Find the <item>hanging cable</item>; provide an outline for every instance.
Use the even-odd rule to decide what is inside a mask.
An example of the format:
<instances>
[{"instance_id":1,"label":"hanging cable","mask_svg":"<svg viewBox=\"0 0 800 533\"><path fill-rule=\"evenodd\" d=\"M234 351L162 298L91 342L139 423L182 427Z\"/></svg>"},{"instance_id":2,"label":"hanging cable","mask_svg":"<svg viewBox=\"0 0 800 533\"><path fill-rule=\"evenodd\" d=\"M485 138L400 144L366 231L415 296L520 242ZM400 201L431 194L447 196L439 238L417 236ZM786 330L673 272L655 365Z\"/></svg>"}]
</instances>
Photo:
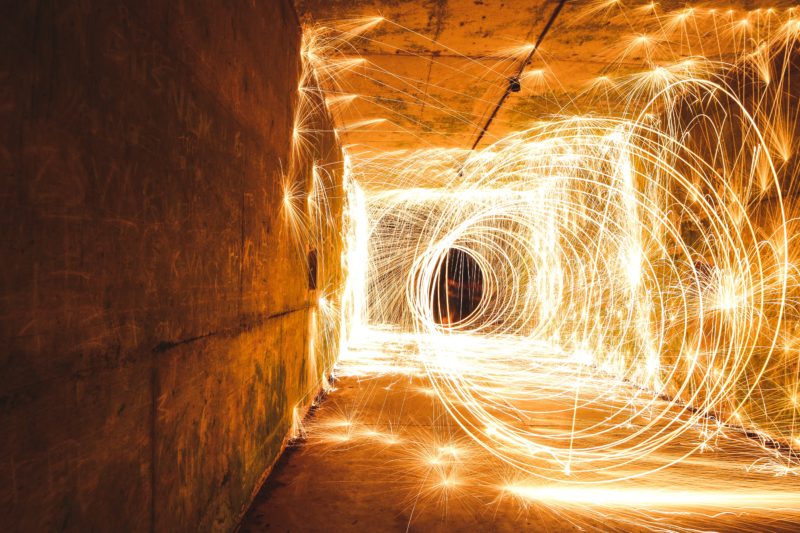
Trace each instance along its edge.
<instances>
[{"instance_id":1,"label":"hanging cable","mask_svg":"<svg viewBox=\"0 0 800 533\"><path fill-rule=\"evenodd\" d=\"M509 78L506 89L482 128L470 150L475 150L487 131L503 104L510 94L521 90L521 77L525 69L531 62L534 54L538 49L560 12L567 0L560 0L558 4L553 11L526 58L521 64L515 76Z\"/></svg>"}]
</instances>

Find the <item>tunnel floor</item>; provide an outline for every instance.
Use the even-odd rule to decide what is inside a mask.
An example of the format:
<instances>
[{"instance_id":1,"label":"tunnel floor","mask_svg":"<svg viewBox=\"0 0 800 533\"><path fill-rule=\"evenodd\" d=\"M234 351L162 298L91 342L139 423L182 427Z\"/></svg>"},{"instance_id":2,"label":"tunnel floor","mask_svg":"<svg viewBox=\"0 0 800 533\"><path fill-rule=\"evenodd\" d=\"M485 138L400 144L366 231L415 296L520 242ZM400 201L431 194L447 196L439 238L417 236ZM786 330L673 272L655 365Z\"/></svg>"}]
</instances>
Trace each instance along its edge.
<instances>
[{"instance_id":1,"label":"tunnel floor","mask_svg":"<svg viewBox=\"0 0 800 533\"><path fill-rule=\"evenodd\" d=\"M778 452L735 430L726 431L702 452L685 457L690 436L661 447L647 459L654 464L638 464L635 468L657 468L679 459L675 464L638 478L597 485L560 484L521 474L472 440L442 407L422 366L415 338L389 330L372 329L349 349L338 365L334 387L304 423L303 436L292 443L280 459L241 523L241 531L518 531L522 529L538 531L797 531L800 523L800 479ZM613 406L607 403L579 412L581 423L590 425L613 419ZM551 414L529 423L556 428L565 424L564 417ZM569 390L569 379L550 379L551 387ZM649 398L658 410L664 400ZM541 412L558 412L551 406Z\"/></svg>"}]
</instances>

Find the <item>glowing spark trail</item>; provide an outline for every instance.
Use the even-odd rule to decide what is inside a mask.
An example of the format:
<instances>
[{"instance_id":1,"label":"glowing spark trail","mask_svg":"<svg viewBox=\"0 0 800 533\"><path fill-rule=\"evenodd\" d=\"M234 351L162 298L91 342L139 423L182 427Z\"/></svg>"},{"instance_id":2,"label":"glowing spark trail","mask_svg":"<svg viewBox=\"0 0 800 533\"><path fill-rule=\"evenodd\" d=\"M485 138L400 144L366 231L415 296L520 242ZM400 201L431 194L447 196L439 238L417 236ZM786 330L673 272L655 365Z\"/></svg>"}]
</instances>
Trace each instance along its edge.
<instances>
[{"instance_id":1,"label":"glowing spark trail","mask_svg":"<svg viewBox=\"0 0 800 533\"><path fill-rule=\"evenodd\" d=\"M732 431L756 438L764 450L779 450L775 473L796 473L800 379L796 205L797 45L800 26L793 9L735 13L701 6L666 12L657 4L627 7L619 1L590 3L585 16L614 16L621 11L638 25L620 46L618 66L636 56L644 63L641 72L618 74L611 70L593 82L582 97L609 111L607 116L577 114L566 103L562 114L505 137L479 151L436 148L352 159L352 212L350 304L364 324L393 327L410 338L441 407L477 445L517 473L558 481L560 489L509 486L509 492L535 499L619 505L636 499L630 492L576 487L639 478L711 450ZM372 76L379 67L347 56L376 24L400 24L378 19L310 30L308 58L316 65L330 102L354 100L345 79ZM668 499L674 505L725 506L744 496L665 492L640 496L641 507ZM375 359L349 365L352 371L396 372L394 362ZM353 129L392 124L390 117L363 117L341 126L342 135ZM765 492L747 498L796 505L798 495ZM530 70L522 81L545 91L548 69ZM431 96L424 103L481 127ZM456 491L461 482L447 472L439 486ZM409 91L408 80L393 75L400 91ZM381 335L375 327L359 329L366 336Z\"/></svg>"}]
</instances>

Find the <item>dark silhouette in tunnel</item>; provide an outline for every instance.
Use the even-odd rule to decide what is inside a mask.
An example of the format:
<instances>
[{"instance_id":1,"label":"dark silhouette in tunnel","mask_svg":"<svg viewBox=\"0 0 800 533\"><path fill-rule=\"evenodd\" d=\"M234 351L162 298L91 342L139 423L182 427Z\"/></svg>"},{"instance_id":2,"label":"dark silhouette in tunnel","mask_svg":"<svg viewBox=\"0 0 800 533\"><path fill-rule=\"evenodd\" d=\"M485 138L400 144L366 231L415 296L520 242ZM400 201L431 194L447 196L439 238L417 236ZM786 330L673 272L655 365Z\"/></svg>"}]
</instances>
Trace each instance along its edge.
<instances>
[{"instance_id":1,"label":"dark silhouette in tunnel","mask_svg":"<svg viewBox=\"0 0 800 533\"><path fill-rule=\"evenodd\" d=\"M441 263L434 282L436 286L433 291L433 310L434 318L438 324L446 326L459 325L471 317L479 307L483 294L483 274L479 265L472 255L465 251L457 248L450 248Z\"/></svg>"}]
</instances>

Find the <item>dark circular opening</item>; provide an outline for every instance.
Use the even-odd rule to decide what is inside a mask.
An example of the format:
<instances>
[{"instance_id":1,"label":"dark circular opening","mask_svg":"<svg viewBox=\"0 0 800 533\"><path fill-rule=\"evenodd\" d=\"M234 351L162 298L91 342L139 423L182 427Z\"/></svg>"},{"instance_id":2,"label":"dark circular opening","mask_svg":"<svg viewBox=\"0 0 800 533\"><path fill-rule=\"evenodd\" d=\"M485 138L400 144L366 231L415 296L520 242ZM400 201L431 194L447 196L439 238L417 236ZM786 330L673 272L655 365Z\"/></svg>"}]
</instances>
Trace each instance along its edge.
<instances>
[{"instance_id":1,"label":"dark circular opening","mask_svg":"<svg viewBox=\"0 0 800 533\"><path fill-rule=\"evenodd\" d=\"M448 326L458 324L464 321L474 313L480 304L483 294L483 274L477 262L469 253L457 248L450 248L440 265L433 292L433 312L434 318L438 324Z\"/></svg>"}]
</instances>

